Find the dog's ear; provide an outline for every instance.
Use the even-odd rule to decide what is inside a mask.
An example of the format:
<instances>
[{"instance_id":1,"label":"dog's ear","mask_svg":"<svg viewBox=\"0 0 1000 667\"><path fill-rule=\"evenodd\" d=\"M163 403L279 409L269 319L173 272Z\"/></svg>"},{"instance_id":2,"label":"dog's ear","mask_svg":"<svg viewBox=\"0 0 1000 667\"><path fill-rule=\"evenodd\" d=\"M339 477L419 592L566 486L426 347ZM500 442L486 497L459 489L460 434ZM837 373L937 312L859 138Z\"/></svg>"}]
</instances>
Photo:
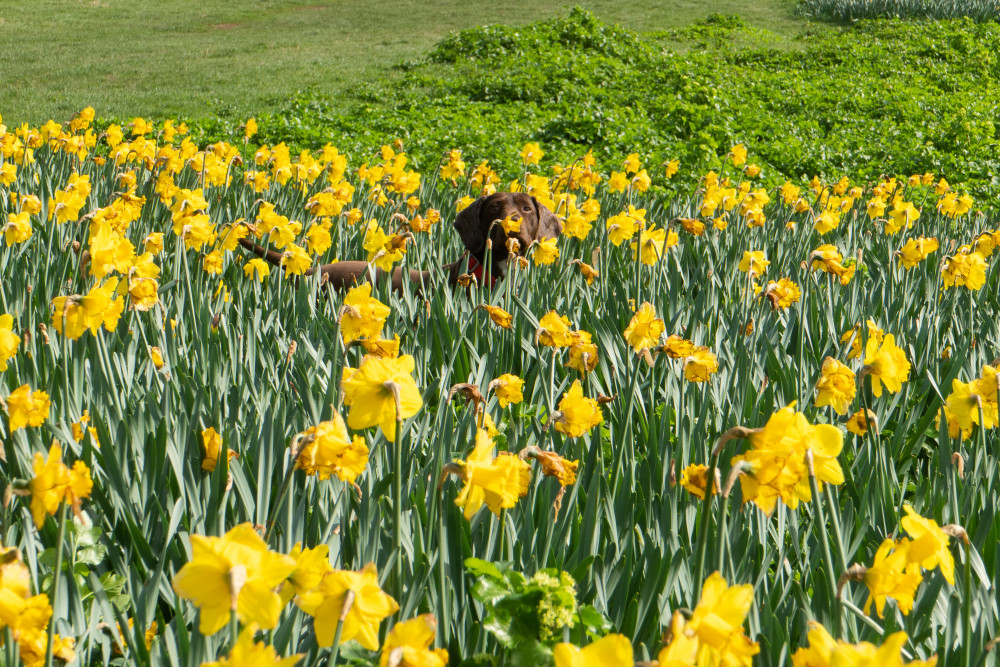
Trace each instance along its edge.
<instances>
[{"instance_id":1,"label":"dog's ear","mask_svg":"<svg viewBox=\"0 0 1000 667\"><path fill-rule=\"evenodd\" d=\"M481 219L481 209L486 196L481 196L464 209L457 215L453 226L458 232L466 248L475 255L484 249L486 240Z\"/></svg>"},{"instance_id":2,"label":"dog's ear","mask_svg":"<svg viewBox=\"0 0 1000 667\"><path fill-rule=\"evenodd\" d=\"M536 212L538 224L535 234L535 240L542 240L557 237L561 234L563 227L561 220L547 207L539 202L536 197L532 197Z\"/></svg>"}]
</instances>

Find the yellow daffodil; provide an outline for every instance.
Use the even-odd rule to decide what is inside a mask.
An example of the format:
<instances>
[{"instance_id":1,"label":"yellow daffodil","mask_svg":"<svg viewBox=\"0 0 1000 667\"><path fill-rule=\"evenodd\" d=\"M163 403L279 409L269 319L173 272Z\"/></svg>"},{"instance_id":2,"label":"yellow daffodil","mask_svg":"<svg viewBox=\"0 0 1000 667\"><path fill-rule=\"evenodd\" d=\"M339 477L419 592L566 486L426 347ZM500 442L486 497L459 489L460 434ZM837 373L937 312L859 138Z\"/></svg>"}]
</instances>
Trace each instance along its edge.
<instances>
[{"instance_id":1,"label":"yellow daffodil","mask_svg":"<svg viewBox=\"0 0 1000 667\"><path fill-rule=\"evenodd\" d=\"M553 657L555 661L555 667L631 667L634 663L633 651L630 641L624 635L616 634L610 634L580 649L570 643L562 643L556 644L553 650Z\"/></svg>"},{"instance_id":2,"label":"yellow daffodil","mask_svg":"<svg viewBox=\"0 0 1000 667\"><path fill-rule=\"evenodd\" d=\"M202 469L209 472L214 472L222 447L222 437L213 426L202 431L201 436L205 454L202 463ZM228 448L226 462L230 461L238 456L236 452Z\"/></svg>"},{"instance_id":3,"label":"yellow daffodil","mask_svg":"<svg viewBox=\"0 0 1000 667\"><path fill-rule=\"evenodd\" d=\"M681 474L680 485L695 497L702 500L704 499L707 487L707 477L708 467L702 464L691 464L684 469ZM713 494L718 493L718 487L713 480Z\"/></svg>"},{"instance_id":4,"label":"yellow daffodil","mask_svg":"<svg viewBox=\"0 0 1000 667\"><path fill-rule=\"evenodd\" d=\"M504 408L512 404L517 404L522 402L524 397L522 392L524 381L516 375L508 374L503 374L490 383L490 386L494 391L498 399L500 407Z\"/></svg>"},{"instance_id":5,"label":"yellow daffodil","mask_svg":"<svg viewBox=\"0 0 1000 667\"><path fill-rule=\"evenodd\" d=\"M448 663L448 650L430 648L436 637L436 620L432 614L425 614L409 620L396 623L386 637L378 667L388 667L390 663L399 667L445 667Z\"/></svg>"},{"instance_id":6,"label":"yellow daffodil","mask_svg":"<svg viewBox=\"0 0 1000 667\"><path fill-rule=\"evenodd\" d=\"M863 437L867 432L871 424L877 422L875 413L869 410L866 412L860 409L850 417L846 424L846 429L850 432Z\"/></svg>"},{"instance_id":7,"label":"yellow daffodil","mask_svg":"<svg viewBox=\"0 0 1000 667\"><path fill-rule=\"evenodd\" d=\"M710 351L708 347L700 346L696 346L692 351L685 359L684 366L684 375L687 380L693 382L707 382L712 374L715 374L719 370L718 361L716 355Z\"/></svg>"},{"instance_id":8,"label":"yellow daffodil","mask_svg":"<svg viewBox=\"0 0 1000 667\"><path fill-rule=\"evenodd\" d=\"M344 481L351 483L364 471L368 461L369 450L361 436L350 437L345 422L339 413L335 413L333 419L311 427L299 435L303 444L296 460L296 468L302 469L309 475L317 475L320 480L324 480L333 475Z\"/></svg>"},{"instance_id":9,"label":"yellow daffodil","mask_svg":"<svg viewBox=\"0 0 1000 667\"><path fill-rule=\"evenodd\" d=\"M375 565L371 563L359 571L335 570L325 575L316 588L295 598L296 605L313 618L317 642L320 647L332 646L338 621L343 614L346 595L350 591L354 593L354 600L344 617L340 642L355 640L366 649L373 651L379 648L378 629L381 621L400 609L395 600L380 589Z\"/></svg>"},{"instance_id":10,"label":"yellow daffodil","mask_svg":"<svg viewBox=\"0 0 1000 667\"><path fill-rule=\"evenodd\" d=\"M423 405L421 393L411 375L415 367L414 358L407 354L394 359L382 359L366 354L356 371L342 381L345 405L351 406L346 423L353 429L361 429L378 425L389 440L395 440L397 413L395 390L399 393L399 418L406 419L416 414Z\"/></svg>"},{"instance_id":11,"label":"yellow daffodil","mask_svg":"<svg viewBox=\"0 0 1000 667\"><path fill-rule=\"evenodd\" d=\"M920 237L916 239L909 239L900 250L897 254L903 267L908 270L914 268L922 261L927 258L930 253L939 249L939 242L934 238L930 238Z\"/></svg>"},{"instance_id":12,"label":"yellow daffodil","mask_svg":"<svg viewBox=\"0 0 1000 667\"><path fill-rule=\"evenodd\" d=\"M571 437L578 437L603 422L603 415L600 407L596 400L584 397L582 385L577 379L559 402L558 409L560 415L555 421L554 427L559 432Z\"/></svg>"},{"instance_id":13,"label":"yellow daffodil","mask_svg":"<svg viewBox=\"0 0 1000 667\"><path fill-rule=\"evenodd\" d=\"M637 353L656 345L665 328L663 320L655 317L656 313L652 304L645 302L639 308L624 331L625 340Z\"/></svg>"},{"instance_id":14,"label":"yellow daffodil","mask_svg":"<svg viewBox=\"0 0 1000 667\"><path fill-rule=\"evenodd\" d=\"M872 381L872 392L876 398L882 395L882 384L891 393L898 393L902 387L902 383L908 381L911 365L907 359L904 351L895 344L895 340L893 334L887 334L880 345L874 337L869 339L866 346L864 362Z\"/></svg>"},{"instance_id":15,"label":"yellow daffodil","mask_svg":"<svg viewBox=\"0 0 1000 667\"><path fill-rule=\"evenodd\" d=\"M9 360L16 354L21 341L20 337L15 334L13 330L13 317L9 314L0 314L0 371L7 370Z\"/></svg>"},{"instance_id":16,"label":"yellow daffodil","mask_svg":"<svg viewBox=\"0 0 1000 667\"><path fill-rule=\"evenodd\" d=\"M725 579L716 571L704 583L699 601L685 627L686 634L697 636L699 643L698 664L721 664L750 667L752 656L759 652L759 646L744 634L742 627L753 601L753 585L728 586Z\"/></svg>"},{"instance_id":17,"label":"yellow daffodil","mask_svg":"<svg viewBox=\"0 0 1000 667\"><path fill-rule=\"evenodd\" d=\"M41 426L49 416L51 401L48 394L41 390L31 390L26 383L12 392L6 399L9 422L9 428L11 432L28 426L33 427Z\"/></svg>"},{"instance_id":18,"label":"yellow daffodil","mask_svg":"<svg viewBox=\"0 0 1000 667\"><path fill-rule=\"evenodd\" d=\"M296 567L293 557L272 552L250 523L243 523L231 529L222 538L191 534L192 559L173 577L173 589L179 596L190 601L200 609L200 633L212 635L226 625L230 618L231 610L235 610L240 621L245 624L256 623L266 630L276 627L282 607L281 598L276 591Z\"/></svg>"},{"instance_id":19,"label":"yellow daffodil","mask_svg":"<svg viewBox=\"0 0 1000 667\"><path fill-rule=\"evenodd\" d=\"M746 273L752 271L759 276L763 275L770 263L766 258L764 251L745 251L741 260L738 266L739 270Z\"/></svg>"},{"instance_id":20,"label":"yellow daffodil","mask_svg":"<svg viewBox=\"0 0 1000 667\"><path fill-rule=\"evenodd\" d=\"M916 513L909 504L905 504L904 509L907 515L901 519L901 526L911 538L907 552L907 562L918 564L925 569L930 570L940 566L941 572L948 584L954 585L954 560L949 548L949 538L934 520L925 518Z\"/></svg>"},{"instance_id":21,"label":"yellow daffodil","mask_svg":"<svg viewBox=\"0 0 1000 667\"><path fill-rule=\"evenodd\" d=\"M869 597L864 608L865 614L869 613L873 601L878 615L881 619L887 598L895 599L902 614L907 615L913 606L915 593L922 580L919 564L908 562L909 541L904 538L898 542L888 539L884 540L875 554L873 565L867 568L863 576L864 581L869 590Z\"/></svg>"},{"instance_id":22,"label":"yellow daffodil","mask_svg":"<svg viewBox=\"0 0 1000 667\"><path fill-rule=\"evenodd\" d=\"M832 406L839 415L846 414L856 394L856 385L854 372L850 368L831 357L826 357L823 362L821 379L817 382L816 407Z\"/></svg>"},{"instance_id":23,"label":"yellow daffodil","mask_svg":"<svg viewBox=\"0 0 1000 667\"><path fill-rule=\"evenodd\" d=\"M390 308L371 296L372 284L366 282L349 290L345 298L340 320L341 335L345 344L359 338L374 338L379 336L391 312Z\"/></svg>"},{"instance_id":24,"label":"yellow daffodil","mask_svg":"<svg viewBox=\"0 0 1000 667\"><path fill-rule=\"evenodd\" d=\"M517 456L504 452L494 457L494 442L486 429L480 429L477 433L476 446L466 459L455 464L460 471L459 476L464 480L464 485L455 500L456 505L463 508L465 518L469 521L484 504L498 517L501 509L514 507L519 499L527 494L530 478L530 466Z\"/></svg>"},{"instance_id":25,"label":"yellow daffodil","mask_svg":"<svg viewBox=\"0 0 1000 667\"><path fill-rule=\"evenodd\" d=\"M570 322L568 318L560 315L553 310L548 312L539 320L538 341L542 346L557 347L567 347L572 344L573 340L570 330Z\"/></svg>"},{"instance_id":26,"label":"yellow daffodil","mask_svg":"<svg viewBox=\"0 0 1000 667\"><path fill-rule=\"evenodd\" d=\"M243 629L227 655L217 661L201 663L201 667L291 667L299 662L304 654L294 654L285 658L279 658L273 647L260 642L256 643L252 640L258 628L256 624L250 624Z\"/></svg>"}]
</instances>

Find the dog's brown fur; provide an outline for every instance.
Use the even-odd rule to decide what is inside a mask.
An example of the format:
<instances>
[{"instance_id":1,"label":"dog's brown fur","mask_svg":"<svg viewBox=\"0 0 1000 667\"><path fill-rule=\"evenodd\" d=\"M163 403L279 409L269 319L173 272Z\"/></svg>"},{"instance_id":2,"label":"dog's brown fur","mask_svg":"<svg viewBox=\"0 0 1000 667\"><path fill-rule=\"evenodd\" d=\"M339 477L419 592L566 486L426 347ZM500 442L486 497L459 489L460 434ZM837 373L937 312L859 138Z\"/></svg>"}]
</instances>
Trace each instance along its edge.
<instances>
[{"instance_id":1,"label":"dog's brown fur","mask_svg":"<svg viewBox=\"0 0 1000 667\"><path fill-rule=\"evenodd\" d=\"M490 275L503 278L510 255L506 242L508 238L516 239L523 253L533 242L559 236L563 225L552 212L533 197L522 193L496 193L489 196L480 197L458 214L453 226L458 232L468 252L480 265L484 265L488 238L490 242ZM331 286L341 292L370 277L369 263L362 261L342 261L311 268L304 273L308 276L320 271L322 284ZM281 266L282 254L258 245L247 239L240 239L240 245L274 265ZM427 271L408 270L408 277L415 289L431 285L431 273ZM465 263L461 260L443 267L448 270L450 286L457 283ZM521 220L520 230L507 235L498 222L508 217ZM404 281L403 269L396 267L391 274L392 290L402 292ZM378 268L375 273L376 280L383 280L388 273Z\"/></svg>"}]
</instances>

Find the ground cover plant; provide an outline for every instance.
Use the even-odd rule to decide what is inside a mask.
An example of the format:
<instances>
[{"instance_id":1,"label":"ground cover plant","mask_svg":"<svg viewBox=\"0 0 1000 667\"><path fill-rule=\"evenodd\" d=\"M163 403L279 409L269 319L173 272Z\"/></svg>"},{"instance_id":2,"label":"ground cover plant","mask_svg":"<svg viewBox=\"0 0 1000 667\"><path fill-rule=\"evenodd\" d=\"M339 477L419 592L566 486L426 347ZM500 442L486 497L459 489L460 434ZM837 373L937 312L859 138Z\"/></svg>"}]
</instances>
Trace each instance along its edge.
<instances>
[{"instance_id":1,"label":"ground cover plant","mask_svg":"<svg viewBox=\"0 0 1000 667\"><path fill-rule=\"evenodd\" d=\"M590 148L602 169L611 170L622 155L638 150L646 163L658 164L678 157L685 164L702 164L724 153L735 137L752 139L764 177L770 185L820 174L827 178L877 179L881 174L937 172L967 186L977 199L995 204L997 163L997 54L1000 50L1000 27L997 23L865 21L845 30L824 29L783 41L734 17L717 16L690 27L644 34L602 22L586 11L574 10L568 15L523 26L486 26L458 33L440 42L426 57L404 65L402 78L389 85L370 84L354 90L360 100L345 112L340 97L310 90L258 117L262 135L271 142L287 141L300 148L331 140L345 151L366 153L402 135L416 165L431 171L442 153L458 145L477 155L490 155L504 172L517 171L517 152L527 139L544 141L552 158L567 163ZM693 189L698 173L680 174L676 192ZM206 139L232 139L232 126L210 128Z\"/></svg>"},{"instance_id":2,"label":"ground cover plant","mask_svg":"<svg viewBox=\"0 0 1000 667\"><path fill-rule=\"evenodd\" d=\"M489 156L447 151L429 174L412 170L402 141L356 157L325 144L293 156L283 144L258 145L252 119L237 142L197 146L182 125L136 120L95 133L91 108L64 124L3 129L0 266L1 483L7 490L0 516L0 616L3 664L243 664L252 656L262 664L501 665L761 664L995 664L997 529L998 218L936 172L861 182L839 177L763 186L754 146L736 144L682 196L669 187L688 165L644 163L634 152L603 173L587 151L559 165L545 160L546 144L522 145L516 171L496 173ZM452 290L441 277L423 290L391 294L387 280L337 294L304 272L317 262L361 258L378 267L437 267L461 254L449 221L477 196L498 189L524 190L565 219L562 237L527 248L495 288L469 274ZM242 251L240 237L281 251L281 267Z\"/></svg>"}]
</instances>

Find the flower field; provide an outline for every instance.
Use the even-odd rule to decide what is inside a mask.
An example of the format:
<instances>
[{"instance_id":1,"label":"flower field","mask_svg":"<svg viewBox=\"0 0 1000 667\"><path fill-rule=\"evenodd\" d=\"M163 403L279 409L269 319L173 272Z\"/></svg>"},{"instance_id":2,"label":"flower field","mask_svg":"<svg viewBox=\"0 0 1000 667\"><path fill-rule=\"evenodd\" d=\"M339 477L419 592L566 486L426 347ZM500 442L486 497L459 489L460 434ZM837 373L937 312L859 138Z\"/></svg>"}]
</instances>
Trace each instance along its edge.
<instances>
[{"instance_id":1,"label":"flower field","mask_svg":"<svg viewBox=\"0 0 1000 667\"><path fill-rule=\"evenodd\" d=\"M458 146L418 172L400 141L369 155L344 155L332 144L301 152L256 142L253 119L233 141L197 146L183 124L134 121L96 131L88 108L65 123L0 128L0 485L0 664L271 665L697 665L994 665L1000 617L994 580L1000 567L997 371L1000 367L1000 219L943 174L902 174L864 183L842 178L775 182L755 164L754 145L732 145L714 171L674 160L645 164L633 153L603 172L590 152L556 165L537 142L523 146L515 173L497 173L489 164L512 156L464 155ZM443 266L461 259L464 247L450 223L477 198L498 191L523 191L562 218L562 236L523 247L494 286L469 269L451 286ZM393 291L387 278L337 292L309 268L339 260L432 271L430 282ZM243 249L243 239L280 252L278 267ZM698 186L680 196L670 182L684 171ZM512 236L520 220L495 220Z\"/></svg>"}]
</instances>

